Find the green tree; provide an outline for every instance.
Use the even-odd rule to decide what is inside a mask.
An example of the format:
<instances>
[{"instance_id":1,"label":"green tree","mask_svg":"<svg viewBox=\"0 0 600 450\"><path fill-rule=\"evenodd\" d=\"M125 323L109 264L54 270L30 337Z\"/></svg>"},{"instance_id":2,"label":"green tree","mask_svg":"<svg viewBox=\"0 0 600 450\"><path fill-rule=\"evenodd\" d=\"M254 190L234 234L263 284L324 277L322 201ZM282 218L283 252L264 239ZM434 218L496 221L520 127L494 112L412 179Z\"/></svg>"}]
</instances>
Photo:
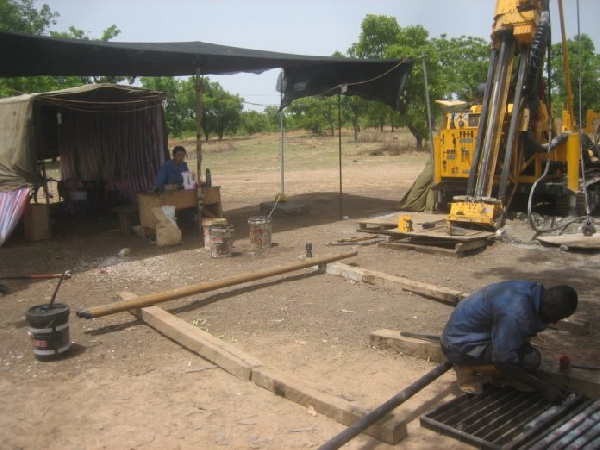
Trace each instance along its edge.
<instances>
[{"instance_id":1,"label":"green tree","mask_svg":"<svg viewBox=\"0 0 600 450\"><path fill-rule=\"evenodd\" d=\"M280 130L281 126L281 118L279 108L275 106L268 106L264 108L264 113L268 121L270 130ZM292 124L293 121L284 113L283 120L283 127L286 129L293 129L294 127Z\"/></svg>"},{"instance_id":2,"label":"green tree","mask_svg":"<svg viewBox=\"0 0 600 450\"><path fill-rule=\"evenodd\" d=\"M39 10L34 7L35 0L0 0L0 29L4 31L8 31L39 35L43 34L50 26L56 24L56 18L60 15L56 12L53 12L47 4L43 4Z\"/></svg>"},{"instance_id":3,"label":"green tree","mask_svg":"<svg viewBox=\"0 0 600 450\"><path fill-rule=\"evenodd\" d=\"M342 99L342 107L345 112L344 114L352 124L354 132L354 141L358 142L358 134L360 131L360 118L367 115L369 107L369 103L377 103L375 102L370 102L358 96L344 96Z\"/></svg>"},{"instance_id":4,"label":"green tree","mask_svg":"<svg viewBox=\"0 0 600 450\"><path fill-rule=\"evenodd\" d=\"M430 98L439 98L443 93L443 87L439 75L438 59L435 46L429 39L429 34L425 28L419 25L406 27L399 27L395 18L368 14L362 23L359 41L350 48L349 53L360 57L411 58L416 62L406 84L401 112L397 117L399 125L407 127L415 138L418 151L423 148L423 141L429 136L423 67L421 63L423 55L425 58L428 82L428 87ZM377 120L382 128L383 119L386 115L378 108L370 108L370 114L376 114L368 119L372 122ZM386 117L392 117L390 113Z\"/></svg>"},{"instance_id":5,"label":"green tree","mask_svg":"<svg viewBox=\"0 0 600 450\"><path fill-rule=\"evenodd\" d=\"M338 107L336 95L331 97L306 97L295 100L287 109L297 127L303 129L311 131L314 134L323 134L327 129L330 135L334 134L337 127Z\"/></svg>"},{"instance_id":6,"label":"green tree","mask_svg":"<svg viewBox=\"0 0 600 450\"><path fill-rule=\"evenodd\" d=\"M395 18L381 15L368 14L363 20L361 24L361 31L358 42L353 44L348 51L349 56L360 58L383 58L387 57L388 46L398 42L398 39L401 29Z\"/></svg>"},{"instance_id":7,"label":"green tree","mask_svg":"<svg viewBox=\"0 0 600 450\"><path fill-rule=\"evenodd\" d=\"M211 134L215 134L220 140L224 137L225 133L235 134L240 123L244 99L238 95L234 95L229 93L222 88L218 82L211 82L206 78L207 83L205 86L203 102L204 104L203 118L202 122L207 140Z\"/></svg>"},{"instance_id":8,"label":"green tree","mask_svg":"<svg viewBox=\"0 0 600 450\"><path fill-rule=\"evenodd\" d=\"M581 33L581 40L576 37L567 41L569 61L574 108L575 120L578 121L579 107L579 69L581 60L582 112L585 118L586 109L593 109L600 112L600 55L595 54L595 50L593 42L589 36ZM560 115L562 108L567 109L566 71L563 62L562 44L554 44L551 48L551 79L552 101L556 114Z\"/></svg>"},{"instance_id":9,"label":"green tree","mask_svg":"<svg viewBox=\"0 0 600 450\"><path fill-rule=\"evenodd\" d=\"M448 39L447 35L443 34L438 38L433 38L432 43L437 52L439 63L439 82L443 89L443 96L448 99L455 97L469 102L477 100L479 86L486 82L487 73L491 48L490 43L481 38L464 36Z\"/></svg>"},{"instance_id":10,"label":"green tree","mask_svg":"<svg viewBox=\"0 0 600 450\"><path fill-rule=\"evenodd\" d=\"M257 111L243 111L241 114L241 127L247 134L252 135L258 133L269 131L270 129L269 119L265 113L261 113Z\"/></svg>"},{"instance_id":11,"label":"green tree","mask_svg":"<svg viewBox=\"0 0 600 450\"><path fill-rule=\"evenodd\" d=\"M184 80L179 80L173 77L141 77L140 79L144 88L157 91L163 93L163 106L165 113L165 119L170 136L181 136L189 119L195 117L195 88L193 84Z\"/></svg>"}]
</instances>

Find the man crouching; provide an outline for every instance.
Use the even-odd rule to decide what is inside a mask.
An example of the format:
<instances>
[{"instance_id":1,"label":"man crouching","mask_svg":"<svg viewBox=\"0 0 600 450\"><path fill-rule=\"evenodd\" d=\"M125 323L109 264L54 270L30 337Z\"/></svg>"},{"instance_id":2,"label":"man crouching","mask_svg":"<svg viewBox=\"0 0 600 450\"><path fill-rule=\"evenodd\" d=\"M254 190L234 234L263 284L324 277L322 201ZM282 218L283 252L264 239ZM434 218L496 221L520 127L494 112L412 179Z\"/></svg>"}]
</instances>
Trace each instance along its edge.
<instances>
[{"instance_id":1,"label":"man crouching","mask_svg":"<svg viewBox=\"0 0 600 450\"><path fill-rule=\"evenodd\" d=\"M576 291L571 287L566 285L546 288L541 284L529 281L508 281L490 285L470 295L459 303L445 327L441 339L442 349L447 358L452 362L456 372L457 382L463 392L479 394L483 391L483 384L491 379L502 384L509 385L523 391L539 391L549 401L556 404L562 401L563 393L556 387L538 378L534 373L541 363L541 353L529 343L529 339L547 328L548 324L552 324L573 314L577 307L578 299Z\"/></svg>"}]
</instances>

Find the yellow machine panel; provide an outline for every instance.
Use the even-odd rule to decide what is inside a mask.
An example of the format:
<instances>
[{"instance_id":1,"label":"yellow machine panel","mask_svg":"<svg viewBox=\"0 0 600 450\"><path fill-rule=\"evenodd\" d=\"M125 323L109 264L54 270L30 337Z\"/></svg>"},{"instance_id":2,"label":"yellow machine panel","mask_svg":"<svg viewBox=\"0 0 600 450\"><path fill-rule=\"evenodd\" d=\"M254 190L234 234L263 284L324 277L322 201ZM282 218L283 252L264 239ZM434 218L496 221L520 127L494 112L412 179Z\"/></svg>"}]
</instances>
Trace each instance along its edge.
<instances>
[{"instance_id":1,"label":"yellow machine panel","mask_svg":"<svg viewBox=\"0 0 600 450\"><path fill-rule=\"evenodd\" d=\"M454 222L472 223L494 227L496 218L498 217L502 209L502 205L498 202L468 201L458 201L452 203L449 215L446 217L450 224Z\"/></svg>"},{"instance_id":2,"label":"yellow machine panel","mask_svg":"<svg viewBox=\"0 0 600 450\"><path fill-rule=\"evenodd\" d=\"M480 106L476 106L471 108L468 112L454 112L446 114L446 124L444 128L435 139L434 143L435 175L434 184L439 184L444 178L458 178L467 179L469 176L470 168L472 164L476 137L480 114Z\"/></svg>"}]
</instances>

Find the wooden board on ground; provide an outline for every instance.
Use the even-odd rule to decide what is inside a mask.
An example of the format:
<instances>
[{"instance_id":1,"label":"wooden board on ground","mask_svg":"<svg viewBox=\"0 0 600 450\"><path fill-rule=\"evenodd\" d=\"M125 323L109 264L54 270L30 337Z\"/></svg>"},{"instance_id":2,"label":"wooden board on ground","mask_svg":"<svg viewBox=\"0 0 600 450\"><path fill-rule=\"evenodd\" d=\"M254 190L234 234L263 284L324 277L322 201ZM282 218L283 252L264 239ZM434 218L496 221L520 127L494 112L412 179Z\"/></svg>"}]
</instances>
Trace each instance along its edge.
<instances>
[{"instance_id":1,"label":"wooden board on ground","mask_svg":"<svg viewBox=\"0 0 600 450\"><path fill-rule=\"evenodd\" d=\"M256 385L305 407L311 406L316 411L349 427L369 412L366 408L307 385L301 380L272 368L267 367L259 360L230 344L156 306L149 306L132 312L135 316L162 334L242 380L251 381ZM365 433L389 444L396 444L407 436L406 419L398 414L390 413L366 430ZM123 301L137 298L136 294L129 292L120 292L119 296Z\"/></svg>"},{"instance_id":2,"label":"wooden board on ground","mask_svg":"<svg viewBox=\"0 0 600 450\"><path fill-rule=\"evenodd\" d=\"M378 232L387 231L398 227L398 219L400 215L410 215L412 219L415 229L421 229L424 222L435 222L441 220L445 220L446 216L445 214L440 214L424 212L398 212L381 216L361 219L357 222L359 231L374 232Z\"/></svg>"},{"instance_id":3,"label":"wooden board on ground","mask_svg":"<svg viewBox=\"0 0 600 450\"><path fill-rule=\"evenodd\" d=\"M425 253L444 256L453 256L459 258L465 256L468 252L486 248L487 244L487 238L472 240L468 242L460 242L456 243L437 241L426 242L418 243L410 239L406 239L398 241L386 242L379 243L377 247L393 250L413 250Z\"/></svg>"},{"instance_id":4,"label":"wooden board on ground","mask_svg":"<svg viewBox=\"0 0 600 450\"><path fill-rule=\"evenodd\" d=\"M446 215L440 214L420 212L414 213L405 213L399 212L380 217L362 220L358 221L359 231L388 235L388 242L378 244L379 247L397 250L413 250L431 254L462 257L468 252L483 249L487 246L488 239L494 236L493 231L459 228L460 234L449 235L446 228ZM399 232L397 226L399 215L410 214L413 224L413 232ZM423 229L423 223L433 224L433 228Z\"/></svg>"},{"instance_id":5,"label":"wooden board on ground","mask_svg":"<svg viewBox=\"0 0 600 450\"><path fill-rule=\"evenodd\" d=\"M596 233L591 236L585 236L582 234L574 234L554 236L537 236L536 239L545 244L555 245L559 246L564 245L570 248L596 250L600 250L600 233Z\"/></svg>"}]
</instances>

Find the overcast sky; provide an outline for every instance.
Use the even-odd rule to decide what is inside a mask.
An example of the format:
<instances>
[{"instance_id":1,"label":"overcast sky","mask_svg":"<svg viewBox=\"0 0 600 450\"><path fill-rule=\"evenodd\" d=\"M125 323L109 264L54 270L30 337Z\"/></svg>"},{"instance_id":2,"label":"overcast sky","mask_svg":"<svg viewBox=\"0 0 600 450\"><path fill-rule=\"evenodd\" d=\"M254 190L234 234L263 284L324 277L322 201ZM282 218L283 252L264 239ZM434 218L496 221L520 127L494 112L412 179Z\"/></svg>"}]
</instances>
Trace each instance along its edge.
<instances>
[{"instance_id":1,"label":"overcast sky","mask_svg":"<svg viewBox=\"0 0 600 450\"><path fill-rule=\"evenodd\" d=\"M309 55L327 56L336 51L344 53L359 38L361 22L368 13L395 17L401 27L422 24L433 38L445 33L449 36L476 36L488 39L491 31L496 0L205 0L38 0L38 6L45 3L61 15L52 30L65 31L71 25L86 32L90 38L98 38L106 28L114 24L122 31L115 41L128 42L163 42L196 41L254 49ZM279 70L271 70L260 75L244 74L209 77L218 82L229 92L241 95L247 102L262 105L279 103L279 95L274 88ZM600 13L600 0L579 0L581 32L589 35L594 41L596 52L600 52L600 30L597 24ZM564 0L567 33L570 38L577 34L577 0ZM557 10L557 0L552 0L553 42L560 41L560 27ZM246 105L245 109L263 109Z\"/></svg>"}]
</instances>

